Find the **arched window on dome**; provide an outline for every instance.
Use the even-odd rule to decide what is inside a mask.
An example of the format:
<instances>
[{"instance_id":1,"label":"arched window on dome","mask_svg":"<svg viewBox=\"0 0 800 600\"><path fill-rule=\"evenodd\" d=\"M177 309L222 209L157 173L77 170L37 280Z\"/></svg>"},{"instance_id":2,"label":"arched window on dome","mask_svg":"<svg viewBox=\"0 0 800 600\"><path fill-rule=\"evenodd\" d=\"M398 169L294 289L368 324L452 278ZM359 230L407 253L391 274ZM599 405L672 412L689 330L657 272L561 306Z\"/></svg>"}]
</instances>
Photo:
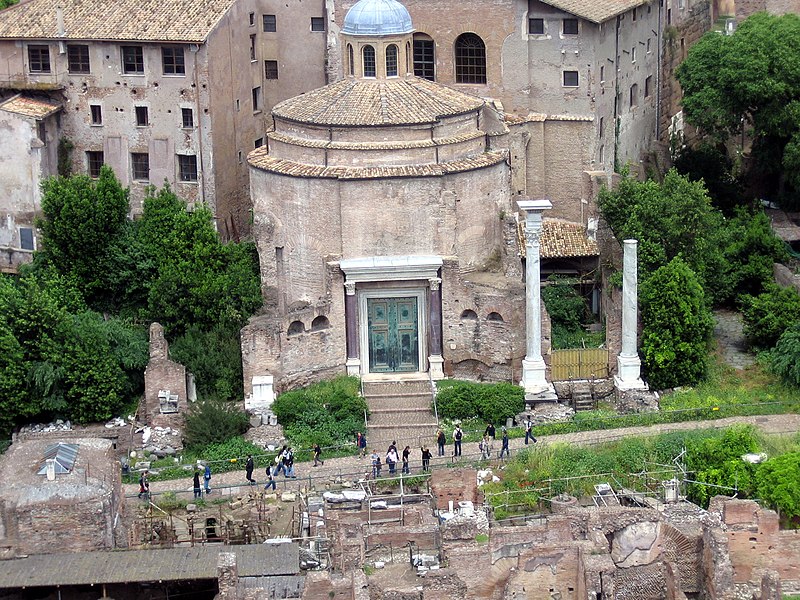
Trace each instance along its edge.
<instances>
[{"instance_id":1,"label":"arched window on dome","mask_svg":"<svg viewBox=\"0 0 800 600\"><path fill-rule=\"evenodd\" d=\"M473 33L464 33L457 38L455 44L455 75L456 83L477 84L484 84L487 82L486 73L486 49L483 40L477 35Z\"/></svg>"},{"instance_id":2,"label":"arched window on dome","mask_svg":"<svg viewBox=\"0 0 800 600\"><path fill-rule=\"evenodd\" d=\"M367 45L362 48L363 64L363 77L376 77L376 59L374 46Z\"/></svg>"},{"instance_id":3,"label":"arched window on dome","mask_svg":"<svg viewBox=\"0 0 800 600\"><path fill-rule=\"evenodd\" d=\"M434 81L435 79L435 45L433 40L429 35L422 33L415 33L413 37L413 54L414 74L419 77Z\"/></svg>"},{"instance_id":4,"label":"arched window on dome","mask_svg":"<svg viewBox=\"0 0 800 600\"><path fill-rule=\"evenodd\" d=\"M354 53L352 45L348 43L347 47L348 55L349 73L350 77L354 75Z\"/></svg>"},{"instance_id":5,"label":"arched window on dome","mask_svg":"<svg viewBox=\"0 0 800 600\"><path fill-rule=\"evenodd\" d=\"M396 45L392 44L386 48L386 77L396 77L398 74L398 48Z\"/></svg>"}]
</instances>

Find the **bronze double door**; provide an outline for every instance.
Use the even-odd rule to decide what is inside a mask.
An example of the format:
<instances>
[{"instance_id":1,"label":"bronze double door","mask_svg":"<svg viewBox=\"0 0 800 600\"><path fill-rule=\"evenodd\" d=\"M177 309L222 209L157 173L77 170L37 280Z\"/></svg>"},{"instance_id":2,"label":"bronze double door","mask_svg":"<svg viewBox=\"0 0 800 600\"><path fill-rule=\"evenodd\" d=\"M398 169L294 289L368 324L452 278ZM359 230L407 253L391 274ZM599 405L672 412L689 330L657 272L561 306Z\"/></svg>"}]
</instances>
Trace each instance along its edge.
<instances>
[{"instance_id":1,"label":"bronze double door","mask_svg":"<svg viewBox=\"0 0 800 600\"><path fill-rule=\"evenodd\" d=\"M369 369L371 373L410 372L419 371L419 338L418 297L396 297L394 298L367 298L368 324Z\"/></svg>"}]
</instances>

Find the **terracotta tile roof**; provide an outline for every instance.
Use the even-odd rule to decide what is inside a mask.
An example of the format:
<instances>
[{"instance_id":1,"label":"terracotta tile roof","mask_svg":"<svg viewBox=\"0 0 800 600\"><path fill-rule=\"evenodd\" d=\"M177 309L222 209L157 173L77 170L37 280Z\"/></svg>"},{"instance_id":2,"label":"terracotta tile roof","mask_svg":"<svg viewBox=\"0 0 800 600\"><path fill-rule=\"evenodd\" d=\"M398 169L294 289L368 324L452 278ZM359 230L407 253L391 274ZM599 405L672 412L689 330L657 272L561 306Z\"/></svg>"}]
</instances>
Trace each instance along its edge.
<instances>
[{"instance_id":1,"label":"terracotta tile roof","mask_svg":"<svg viewBox=\"0 0 800 600\"><path fill-rule=\"evenodd\" d=\"M112 0L104 3L93 0L28 0L0 12L0 38L23 39L110 40L131 41L154 41L203 42L231 6L236 0ZM57 19L57 7L62 7L65 35L59 36Z\"/></svg>"},{"instance_id":2,"label":"terracotta tile roof","mask_svg":"<svg viewBox=\"0 0 800 600\"><path fill-rule=\"evenodd\" d=\"M267 148L262 147L251 152L248 157L249 164L253 167L278 174L296 177L348 179L396 178L441 176L447 174L468 171L495 165L506 160L507 152L487 152L474 157L446 163L422 165L367 167L328 167L299 163L270 156Z\"/></svg>"},{"instance_id":3,"label":"terracotta tile roof","mask_svg":"<svg viewBox=\"0 0 800 600\"><path fill-rule=\"evenodd\" d=\"M41 119L61 109L60 105L30 98L21 95L17 95L0 104L0 109L13 113L38 119Z\"/></svg>"},{"instance_id":4,"label":"terracotta tile roof","mask_svg":"<svg viewBox=\"0 0 800 600\"><path fill-rule=\"evenodd\" d=\"M533 122L558 121L593 121L594 117L591 115L553 115L541 113L535 113L531 112L526 115L513 115L508 113L504 115L504 121L510 125L515 125Z\"/></svg>"},{"instance_id":5,"label":"terracotta tile roof","mask_svg":"<svg viewBox=\"0 0 800 600\"><path fill-rule=\"evenodd\" d=\"M421 148L426 148L460 143L484 137L485 133L477 130L457 136L446 138L441 138L418 140L359 142L331 141L316 139L307 139L296 137L278 132L271 132L267 134L268 139L302 147L323 148L345 150L391 150Z\"/></svg>"},{"instance_id":6,"label":"terracotta tile roof","mask_svg":"<svg viewBox=\"0 0 800 600\"><path fill-rule=\"evenodd\" d=\"M463 114L480 109L484 104L484 100L427 80L414 77L386 80L368 80L346 79L292 98L276 105L273 111L273 116L303 123L337 126L376 126L433 123L443 117Z\"/></svg>"},{"instance_id":7,"label":"terracotta tile roof","mask_svg":"<svg viewBox=\"0 0 800 600\"><path fill-rule=\"evenodd\" d=\"M579 224L556 220L544 219L542 223L542 231L540 239L540 258L561 258L595 256L599 256L599 250L596 240L588 238L586 228ZM521 257L526 257L526 250L524 236L524 222L520 221L518 225L518 243Z\"/></svg>"},{"instance_id":8,"label":"terracotta tile roof","mask_svg":"<svg viewBox=\"0 0 800 600\"><path fill-rule=\"evenodd\" d=\"M596 23L602 23L637 6L648 4L650 0L542 0L542 2L549 5L587 20Z\"/></svg>"}]
</instances>

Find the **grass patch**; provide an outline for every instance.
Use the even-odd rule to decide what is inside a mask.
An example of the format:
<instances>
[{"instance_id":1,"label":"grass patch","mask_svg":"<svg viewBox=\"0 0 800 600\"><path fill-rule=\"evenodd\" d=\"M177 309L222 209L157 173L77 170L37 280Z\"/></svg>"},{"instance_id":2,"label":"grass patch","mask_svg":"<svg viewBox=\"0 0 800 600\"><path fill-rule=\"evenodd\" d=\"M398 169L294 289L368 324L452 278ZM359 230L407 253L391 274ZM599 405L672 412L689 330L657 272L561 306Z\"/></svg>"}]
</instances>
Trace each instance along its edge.
<instances>
[{"instance_id":1,"label":"grass patch","mask_svg":"<svg viewBox=\"0 0 800 600\"><path fill-rule=\"evenodd\" d=\"M489 535L487 534L480 533L475 536L475 541L478 543L488 543L489 539Z\"/></svg>"}]
</instances>

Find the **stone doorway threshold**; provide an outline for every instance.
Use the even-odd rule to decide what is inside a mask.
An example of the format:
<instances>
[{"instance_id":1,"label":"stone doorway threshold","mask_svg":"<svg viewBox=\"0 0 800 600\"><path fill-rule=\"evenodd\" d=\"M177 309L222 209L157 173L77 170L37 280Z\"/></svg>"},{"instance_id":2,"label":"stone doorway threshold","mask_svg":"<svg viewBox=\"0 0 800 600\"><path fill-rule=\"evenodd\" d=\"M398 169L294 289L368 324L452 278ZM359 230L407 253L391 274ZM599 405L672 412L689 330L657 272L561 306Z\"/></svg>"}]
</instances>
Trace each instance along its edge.
<instances>
[{"instance_id":1,"label":"stone doorway threshold","mask_svg":"<svg viewBox=\"0 0 800 600\"><path fill-rule=\"evenodd\" d=\"M371 373L362 375L361 378L363 382L394 382L417 381L429 381L428 372L393 372L391 373Z\"/></svg>"}]
</instances>

